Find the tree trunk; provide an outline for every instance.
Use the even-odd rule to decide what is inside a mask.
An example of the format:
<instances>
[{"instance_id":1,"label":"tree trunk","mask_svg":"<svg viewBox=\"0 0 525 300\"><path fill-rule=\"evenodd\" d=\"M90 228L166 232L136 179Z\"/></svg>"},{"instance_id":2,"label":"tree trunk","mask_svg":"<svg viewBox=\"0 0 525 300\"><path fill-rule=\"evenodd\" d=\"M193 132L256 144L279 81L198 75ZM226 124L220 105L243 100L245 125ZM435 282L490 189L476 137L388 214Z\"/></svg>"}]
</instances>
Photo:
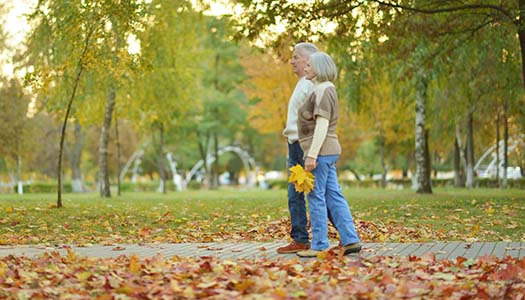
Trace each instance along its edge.
<instances>
[{"instance_id":1,"label":"tree trunk","mask_svg":"<svg viewBox=\"0 0 525 300\"><path fill-rule=\"evenodd\" d=\"M463 146L463 145L461 137L461 131L460 127L457 123L456 126L456 139L458 146L459 154L463 169L462 179L465 183L466 179L466 175L465 175L467 168L466 150L466 146Z\"/></svg>"},{"instance_id":2,"label":"tree trunk","mask_svg":"<svg viewBox=\"0 0 525 300\"><path fill-rule=\"evenodd\" d=\"M521 137L519 135L518 138L521 138L521 142L522 147L523 147L521 152L520 171L522 177L525 177L525 118L525 114L523 115L522 126L522 131L524 134L521 135Z\"/></svg>"},{"instance_id":3,"label":"tree trunk","mask_svg":"<svg viewBox=\"0 0 525 300\"><path fill-rule=\"evenodd\" d=\"M214 136L214 155L215 159L213 163L212 172L212 189L217 189L219 186L219 164L218 143L218 135L216 132L212 135Z\"/></svg>"},{"instance_id":4,"label":"tree trunk","mask_svg":"<svg viewBox=\"0 0 525 300\"><path fill-rule=\"evenodd\" d=\"M118 123L118 119L115 112L115 131L117 158L117 195L120 196L121 194L121 186L120 173L121 169L120 158L120 145L119 136Z\"/></svg>"},{"instance_id":5,"label":"tree trunk","mask_svg":"<svg viewBox=\"0 0 525 300\"><path fill-rule=\"evenodd\" d=\"M500 178L499 174L500 156L500 149L499 145L500 137L500 126L499 128L500 122L500 114L498 110L497 114L496 123L496 169L496 182L498 186L499 184Z\"/></svg>"},{"instance_id":6,"label":"tree trunk","mask_svg":"<svg viewBox=\"0 0 525 300\"><path fill-rule=\"evenodd\" d=\"M457 187L464 187L465 183L464 177L464 173L462 172L461 163L461 149L457 136L455 137L454 146L454 186Z\"/></svg>"},{"instance_id":7,"label":"tree trunk","mask_svg":"<svg viewBox=\"0 0 525 300\"><path fill-rule=\"evenodd\" d=\"M353 168L349 167L349 171L354 175L357 181L362 181L362 178L361 180L360 176Z\"/></svg>"},{"instance_id":8,"label":"tree trunk","mask_svg":"<svg viewBox=\"0 0 525 300\"><path fill-rule=\"evenodd\" d=\"M415 74L416 102L415 144L416 182L416 193L432 193L431 185L428 167L429 163L426 161L429 157L425 153L428 149L425 130L426 109L428 82L427 74L425 74L425 68L418 66Z\"/></svg>"},{"instance_id":9,"label":"tree trunk","mask_svg":"<svg viewBox=\"0 0 525 300\"><path fill-rule=\"evenodd\" d=\"M467 130L466 157L467 166L466 173L466 188L474 188L474 149L473 126L473 112L469 111L467 119Z\"/></svg>"},{"instance_id":10,"label":"tree trunk","mask_svg":"<svg viewBox=\"0 0 525 300\"><path fill-rule=\"evenodd\" d=\"M519 14L517 30L520 46L521 60L522 82L523 87L525 88L525 0L519 0L518 4L519 6Z\"/></svg>"},{"instance_id":11,"label":"tree trunk","mask_svg":"<svg viewBox=\"0 0 525 300\"><path fill-rule=\"evenodd\" d=\"M203 160L203 164L205 171L205 177L207 188L210 188L211 182L211 174L208 163L208 156L209 140L210 140L209 136L209 132L206 132L206 134L204 138L206 140L202 141L201 133L197 133L199 140L198 147L199 145L199 151L201 155L201 159ZM191 177L188 181L188 183L191 179Z\"/></svg>"},{"instance_id":12,"label":"tree trunk","mask_svg":"<svg viewBox=\"0 0 525 300\"><path fill-rule=\"evenodd\" d=\"M75 79L74 85L68 104L62 127L61 135L60 140L59 152L57 172L57 209L62 207L62 160L64 147L64 143L67 125L67 124L71 110L71 108L82 73L84 69L81 61L79 58L79 63L77 75ZM87 47L90 35L88 35L83 53L80 58L82 58L87 50Z\"/></svg>"},{"instance_id":13,"label":"tree trunk","mask_svg":"<svg viewBox=\"0 0 525 300\"><path fill-rule=\"evenodd\" d=\"M115 104L115 89L112 85L110 88L109 94L107 100L105 112L104 121L101 131L99 146L99 185L100 193L101 197L111 197L109 177L108 154L109 135L111 124L112 115Z\"/></svg>"},{"instance_id":14,"label":"tree trunk","mask_svg":"<svg viewBox=\"0 0 525 300\"><path fill-rule=\"evenodd\" d=\"M386 178L387 170L385 160L385 150L384 152L385 145L384 138L381 133L381 135L379 137L379 141L380 161L382 170L381 179L381 186L383 189L386 188L386 183L387 185Z\"/></svg>"},{"instance_id":15,"label":"tree trunk","mask_svg":"<svg viewBox=\"0 0 525 300\"><path fill-rule=\"evenodd\" d=\"M84 142L84 138L81 127L77 119L75 121L74 135L75 139L72 152L71 151L70 162L72 173L72 192L77 193L84 192L84 188L83 183L81 169L81 156L83 148Z\"/></svg>"},{"instance_id":16,"label":"tree trunk","mask_svg":"<svg viewBox=\"0 0 525 300\"><path fill-rule=\"evenodd\" d=\"M164 153L163 155L164 149L164 132L163 127L164 126L160 125L159 130L159 139L157 157L157 164L159 173L160 181L159 192L160 190L163 194L167 194L166 177L164 166Z\"/></svg>"},{"instance_id":17,"label":"tree trunk","mask_svg":"<svg viewBox=\"0 0 525 300\"><path fill-rule=\"evenodd\" d=\"M426 171L426 175L425 173L426 178L428 178L430 188L430 190L432 185L431 176L431 172L432 168L431 161L429 146L429 131L427 128L425 131L425 149L424 156L425 154ZM432 192L431 189L430 192Z\"/></svg>"},{"instance_id":18,"label":"tree trunk","mask_svg":"<svg viewBox=\"0 0 525 300\"><path fill-rule=\"evenodd\" d=\"M20 155L17 155L17 192L19 195L23 195L23 190L22 173L22 159Z\"/></svg>"},{"instance_id":19,"label":"tree trunk","mask_svg":"<svg viewBox=\"0 0 525 300\"><path fill-rule=\"evenodd\" d=\"M508 100L509 99L505 98L504 102L503 121L504 127L504 131L503 158L503 166L502 183L501 188L503 189L507 189L508 185L507 175L508 159L508 137L509 139L508 132Z\"/></svg>"}]
</instances>

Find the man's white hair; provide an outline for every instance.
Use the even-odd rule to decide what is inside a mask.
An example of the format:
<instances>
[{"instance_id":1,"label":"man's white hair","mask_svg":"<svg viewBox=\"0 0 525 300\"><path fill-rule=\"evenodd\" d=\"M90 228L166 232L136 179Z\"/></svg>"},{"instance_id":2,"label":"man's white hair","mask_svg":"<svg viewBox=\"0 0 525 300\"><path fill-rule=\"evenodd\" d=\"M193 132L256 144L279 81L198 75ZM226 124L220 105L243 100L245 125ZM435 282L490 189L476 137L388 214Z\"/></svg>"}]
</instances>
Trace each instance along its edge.
<instances>
[{"instance_id":1,"label":"man's white hair","mask_svg":"<svg viewBox=\"0 0 525 300\"><path fill-rule=\"evenodd\" d=\"M315 53L319 50L318 49L314 44L306 42L302 42L295 45L294 48L296 51L300 51L301 55L306 56L304 57L309 58L311 54Z\"/></svg>"}]
</instances>

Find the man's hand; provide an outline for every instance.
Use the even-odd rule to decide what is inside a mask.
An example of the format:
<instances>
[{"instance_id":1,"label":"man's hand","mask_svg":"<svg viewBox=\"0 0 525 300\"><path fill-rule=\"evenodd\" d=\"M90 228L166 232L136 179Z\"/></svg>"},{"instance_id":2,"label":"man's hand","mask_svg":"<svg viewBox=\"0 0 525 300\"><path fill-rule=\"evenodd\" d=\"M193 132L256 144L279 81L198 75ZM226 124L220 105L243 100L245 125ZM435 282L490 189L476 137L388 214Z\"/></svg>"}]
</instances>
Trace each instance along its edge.
<instances>
[{"instance_id":1,"label":"man's hand","mask_svg":"<svg viewBox=\"0 0 525 300\"><path fill-rule=\"evenodd\" d=\"M305 164L305 170L307 171L311 171L316 168L317 162L316 164L316 159L315 159L311 157L306 157Z\"/></svg>"}]
</instances>

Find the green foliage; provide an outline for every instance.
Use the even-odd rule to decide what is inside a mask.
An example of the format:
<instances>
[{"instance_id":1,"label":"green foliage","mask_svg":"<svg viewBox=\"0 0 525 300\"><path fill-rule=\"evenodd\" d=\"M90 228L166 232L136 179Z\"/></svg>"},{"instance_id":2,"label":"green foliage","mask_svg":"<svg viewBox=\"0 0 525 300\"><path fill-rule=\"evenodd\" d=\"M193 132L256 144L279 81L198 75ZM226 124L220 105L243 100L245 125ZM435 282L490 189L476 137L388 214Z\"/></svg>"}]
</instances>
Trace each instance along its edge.
<instances>
[{"instance_id":1,"label":"green foliage","mask_svg":"<svg viewBox=\"0 0 525 300\"><path fill-rule=\"evenodd\" d=\"M16 79L7 80L0 77L0 120L2 120L0 123L0 156L4 156L14 160L18 155L22 155L28 151L27 146L30 142L29 140L29 129L31 125L31 119L27 117L28 111L29 97L24 92L20 82Z\"/></svg>"},{"instance_id":2,"label":"green foliage","mask_svg":"<svg viewBox=\"0 0 525 300\"><path fill-rule=\"evenodd\" d=\"M57 184L54 182L41 181L43 182L33 182L29 184L24 184L23 187L24 193L34 194L43 193L56 193L57 191ZM72 187L71 182L63 182L62 184L62 188L63 192L67 193L71 193L72 191ZM16 193L17 187L15 186L14 185L12 193Z\"/></svg>"},{"instance_id":3,"label":"green foliage","mask_svg":"<svg viewBox=\"0 0 525 300\"><path fill-rule=\"evenodd\" d=\"M381 188L381 180L363 179L365 180L340 180L341 186L345 188ZM408 179L392 179L387 181L387 188L398 189L406 189L410 190L412 186L412 180L407 178ZM491 188L498 188L502 185L496 179L478 178L475 181L475 187L480 189ZM275 179L273 180L268 180L267 183L270 189L277 189L286 190L288 187L288 181L285 179ZM432 186L439 188L454 188L454 179L434 179L432 181ZM525 189L525 179L508 179L508 187L512 189Z\"/></svg>"},{"instance_id":4,"label":"green foliage","mask_svg":"<svg viewBox=\"0 0 525 300\"><path fill-rule=\"evenodd\" d=\"M155 123L165 128L178 127L186 121L187 112L198 105L202 94L199 89L203 70L199 65L206 53L203 49L203 40L205 36L205 20L201 13L196 12L188 1L173 1L160 0L151 2L148 6L149 21L144 31L138 34L141 47L141 55L147 69L136 78L133 90L133 98L131 116L148 129Z\"/></svg>"}]
</instances>

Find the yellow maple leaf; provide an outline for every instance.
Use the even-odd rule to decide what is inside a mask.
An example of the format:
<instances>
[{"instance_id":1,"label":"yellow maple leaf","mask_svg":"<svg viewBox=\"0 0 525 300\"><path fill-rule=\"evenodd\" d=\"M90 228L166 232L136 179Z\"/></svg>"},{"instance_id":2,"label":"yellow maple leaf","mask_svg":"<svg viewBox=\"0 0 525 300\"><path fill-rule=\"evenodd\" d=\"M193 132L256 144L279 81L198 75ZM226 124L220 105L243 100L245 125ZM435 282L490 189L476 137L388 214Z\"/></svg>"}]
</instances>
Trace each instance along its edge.
<instances>
[{"instance_id":1,"label":"yellow maple leaf","mask_svg":"<svg viewBox=\"0 0 525 300\"><path fill-rule=\"evenodd\" d=\"M314 187L314 179L315 179L314 175L310 172L305 171L303 167L299 164L296 165L289 168L290 172L290 176L289 177L288 182L293 183L294 187L297 192L303 192L307 195Z\"/></svg>"}]
</instances>

